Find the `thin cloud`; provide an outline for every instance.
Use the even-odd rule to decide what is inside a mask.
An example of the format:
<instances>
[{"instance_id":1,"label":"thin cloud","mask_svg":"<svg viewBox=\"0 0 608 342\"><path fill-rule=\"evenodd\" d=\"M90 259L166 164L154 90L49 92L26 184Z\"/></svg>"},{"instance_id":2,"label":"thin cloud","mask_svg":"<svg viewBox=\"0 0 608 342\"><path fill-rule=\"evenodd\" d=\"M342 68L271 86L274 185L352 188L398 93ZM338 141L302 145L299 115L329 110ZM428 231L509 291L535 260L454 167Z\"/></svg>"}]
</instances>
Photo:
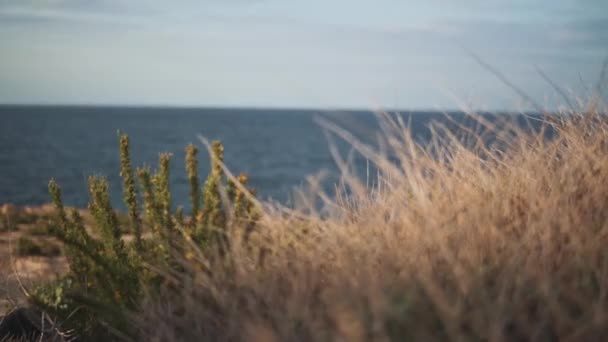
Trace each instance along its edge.
<instances>
[{"instance_id":1,"label":"thin cloud","mask_svg":"<svg viewBox=\"0 0 608 342\"><path fill-rule=\"evenodd\" d=\"M109 14L104 14L86 11L69 11L46 8L42 9L37 9L21 7L0 8L0 17L4 17L5 19L20 20L33 22L38 21L59 21L79 23L89 23L93 22L106 23L120 23L125 22L124 18Z\"/></svg>"}]
</instances>

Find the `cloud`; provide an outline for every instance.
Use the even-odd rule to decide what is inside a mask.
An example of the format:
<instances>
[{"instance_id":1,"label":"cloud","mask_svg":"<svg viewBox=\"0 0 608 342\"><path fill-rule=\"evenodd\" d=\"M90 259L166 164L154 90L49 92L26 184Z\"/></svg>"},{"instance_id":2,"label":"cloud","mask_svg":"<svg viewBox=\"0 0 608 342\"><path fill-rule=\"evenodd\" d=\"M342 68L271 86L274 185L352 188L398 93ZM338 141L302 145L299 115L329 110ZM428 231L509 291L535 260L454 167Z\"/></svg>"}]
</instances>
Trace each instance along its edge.
<instances>
[{"instance_id":1,"label":"cloud","mask_svg":"<svg viewBox=\"0 0 608 342\"><path fill-rule=\"evenodd\" d=\"M111 23L124 22L124 18L117 18L116 16L109 14L98 13L87 11L68 11L49 8L39 9L35 9L23 7L12 7L0 9L0 16L5 20L10 20L14 22L22 21L32 23L44 21L45 23L54 22L64 22L87 23L93 22L110 24Z\"/></svg>"},{"instance_id":2,"label":"cloud","mask_svg":"<svg viewBox=\"0 0 608 342\"><path fill-rule=\"evenodd\" d=\"M86 28L91 25L100 26L116 29L115 25L139 25L144 23L147 19L143 13L145 12L123 6L118 3L97 0L87 2L71 0L23 1L0 1L0 29L11 26L25 28L41 27L48 29L54 26L70 27L75 30Z\"/></svg>"}]
</instances>

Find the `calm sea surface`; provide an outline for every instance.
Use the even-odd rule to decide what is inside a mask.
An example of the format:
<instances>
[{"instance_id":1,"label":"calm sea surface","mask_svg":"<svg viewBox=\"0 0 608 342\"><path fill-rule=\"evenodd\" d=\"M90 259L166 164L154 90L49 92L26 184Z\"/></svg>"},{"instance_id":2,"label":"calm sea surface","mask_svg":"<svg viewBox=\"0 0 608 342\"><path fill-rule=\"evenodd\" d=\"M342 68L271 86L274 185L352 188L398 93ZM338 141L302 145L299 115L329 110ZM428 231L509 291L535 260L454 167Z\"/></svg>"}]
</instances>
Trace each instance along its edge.
<instances>
[{"instance_id":1,"label":"calm sea surface","mask_svg":"<svg viewBox=\"0 0 608 342\"><path fill-rule=\"evenodd\" d=\"M205 177L209 168L207 155L197 138L199 134L209 139L220 139L225 145L225 163L234 172L245 172L249 174L251 184L263 198L289 203L294 189L305 183L306 176L324 170L336 173L333 160L329 152L327 139L315 118L325 116L363 137L373 137L378 128L374 114L363 112L329 112L306 110L183 109L165 108L57 107L28 107L0 106L0 203L10 202L19 205L31 205L49 202L47 183L50 178L55 178L62 187L65 202L69 205L85 206L87 202L86 177L93 174L107 176L110 182L113 201L117 207L122 208L117 137L117 131L128 133L131 138L131 149L134 166L148 165L155 169L159 152L169 152L173 154L171 181L174 205L186 205L189 191L184 165L184 147L190 143L197 143L201 149L199 161L201 177ZM413 132L424 136L425 126L429 120L446 120L441 113L408 113Z\"/></svg>"}]
</instances>

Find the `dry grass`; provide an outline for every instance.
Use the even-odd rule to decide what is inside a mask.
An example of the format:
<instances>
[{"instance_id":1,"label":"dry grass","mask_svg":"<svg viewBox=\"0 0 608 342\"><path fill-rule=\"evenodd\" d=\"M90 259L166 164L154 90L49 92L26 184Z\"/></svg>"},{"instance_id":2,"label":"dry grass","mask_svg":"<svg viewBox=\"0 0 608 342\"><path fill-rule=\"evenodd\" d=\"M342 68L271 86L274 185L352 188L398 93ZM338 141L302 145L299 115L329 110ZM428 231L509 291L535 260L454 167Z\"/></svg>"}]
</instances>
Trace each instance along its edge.
<instances>
[{"instance_id":1,"label":"dry grass","mask_svg":"<svg viewBox=\"0 0 608 342\"><path fill-rule=\"evenodd\" d=\"M294 210L269 206L256 231L250 237L233 231L229 256L220 263L201 259L187 262L196 272L195 280L182 280L183 291L148 302L138 320L145 341L204 340L265 341L369 341L373 340L552 341L598 341L608 333L608 124L602 115L584 114L548 123L556 133L549 141L542 134L526 132L507 124L497 127L479 120L501 138L494 147L478 142L472 134L466 141L438 125L432 145L418 146L405 126L391 119L383 121L387 157L338 128L325 125L334 135L344 138L381 170L373 189L352 175L352 170L338 159L344 174L344 192L333 201L317 191L318 199L325 203L323 215L312 206Z\"/></svg>"}]
</instances>

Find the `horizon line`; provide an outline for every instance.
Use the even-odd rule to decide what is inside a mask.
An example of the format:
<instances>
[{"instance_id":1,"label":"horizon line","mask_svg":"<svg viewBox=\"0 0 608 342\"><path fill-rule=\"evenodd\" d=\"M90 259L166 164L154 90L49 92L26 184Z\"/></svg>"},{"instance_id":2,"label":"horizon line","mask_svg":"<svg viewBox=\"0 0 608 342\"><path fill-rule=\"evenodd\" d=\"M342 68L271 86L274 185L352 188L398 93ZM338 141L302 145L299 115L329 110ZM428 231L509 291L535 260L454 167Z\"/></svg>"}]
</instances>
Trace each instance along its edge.
<instances>
[{"instance_id":1,"label":"horizon line","mask_svg":"<svg viewBox=\"0 0 608 342\"><path fill-rule=\"evenodd\" d=\"M416 113L463 113L470 110L456 109L442 109L420 108L416 109L410 108L373 108L338 106L333 107L297 106L276 106L270 105L264 106L248 105L190 105L168 104L115 104L75 103L4 103L0 102L0 107L28 107L32 108L36 107L57 108L111 108L134 109L175 109L198 110L246 110L259 111L263 110L272 111L313 111L336 112L377 112ZM470 111L482 113L515 114L538 113L537 111L531 110L485 109L471 109ZM560 112L553 110L548 110L545 112Z\"/></svg>"}]
</instances>

